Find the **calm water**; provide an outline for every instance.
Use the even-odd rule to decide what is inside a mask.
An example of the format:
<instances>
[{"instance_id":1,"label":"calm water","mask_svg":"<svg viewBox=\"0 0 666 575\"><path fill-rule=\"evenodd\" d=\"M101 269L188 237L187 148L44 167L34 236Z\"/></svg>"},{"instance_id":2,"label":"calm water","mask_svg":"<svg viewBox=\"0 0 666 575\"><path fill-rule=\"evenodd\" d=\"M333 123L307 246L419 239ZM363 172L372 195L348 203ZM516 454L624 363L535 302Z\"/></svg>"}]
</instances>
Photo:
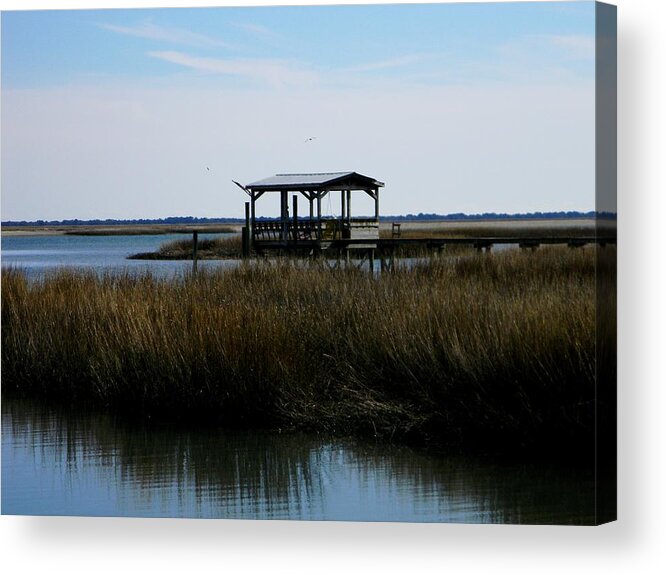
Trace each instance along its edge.
<instances>
[{"instance_id":1,"label":"calm water","mask_svg":"<svg viewBox=\"0 0 666 575\"><path fill-rule=\"evenodd\" d=\"M100 272L113 271L132 271L143 272L148 270L157 275L167 277L180 274L191 269L192 263L187 261L155 261L127 260L127 256L137 253L155 251L162 244L170 241L192 238L187 234L168 234L164 235L122 236L84 236L62 235L40 236L3 236L1 242L2 246L1 255L2 267L17 267L23 269L30 278L38 277L62 267L71 267ZM237 265L236 261L225 260L221 261L199 261L199 267L220 267ZM200 234L200 239L219 237L213 234Z\"/></svg>"},{"instance_id":2,"label":"calm water","mask_svg":"<svg viewBox=\"0 0 666 575\"><path fill-rule=\"evenodd\" d=\"M129 426L100 413L83 414L30 402L2 398L2 514L231 518L246 518L529 523L591 523L594 517L592 475L558 465L496 462L480 459L429 455L403 447L298 434L171 429ZM146 270L168 277L191 269L191 262L144 262L125 259L129 254L154 250L164 242L185 237L181 235L148 236L31 236L2 238L2 266L20 267L33 279L64 266L97 271ZM234 266L237 261L205 262L201 265Z\"/></svg>"},{"instance_id":3,"label":"calm water","mask_svg":"<svg viewBox=\"0 0 666 575\"><path fill-rule=\"evenodd\" d=\"M593 511L593 492L591 478L582 473L546 464L495 464L479 459L428 455L407 448L357 441L325 438L310 435L137 427L118 422L104 414L82 414L6 397L2 403L2 514L337 520L532 523L591 523Z\"/></svg>"},{"instance_id":4,"label":"calm water","mask_svg":"<svg viewBox=\"0 0 666 575\"><path fill-rule=\"evenodd\" d=\"M40 236L2 236L1 267L15 267L23 269L29 279L35 279L63 267L75 268L99 272L142 272L149 271L158 277L170 277L190 271L192 267L192 261L127 260L127 256L138 253L156 251L162 244L170 241L189 238L189 234L169 234L165 235L121 236L74 236L62 235ZM200 268L236 267L240 260L205 260L198 263ZM409 266L421 260L412 258L402 259L400 264ZM503 251L517 246L499 244L494 247L494 251ZM200 234L200 239L220 237L214 234ZM377 258L374 270L378 274L380 270L380 262Z\"/></svg>"}]
</instances>

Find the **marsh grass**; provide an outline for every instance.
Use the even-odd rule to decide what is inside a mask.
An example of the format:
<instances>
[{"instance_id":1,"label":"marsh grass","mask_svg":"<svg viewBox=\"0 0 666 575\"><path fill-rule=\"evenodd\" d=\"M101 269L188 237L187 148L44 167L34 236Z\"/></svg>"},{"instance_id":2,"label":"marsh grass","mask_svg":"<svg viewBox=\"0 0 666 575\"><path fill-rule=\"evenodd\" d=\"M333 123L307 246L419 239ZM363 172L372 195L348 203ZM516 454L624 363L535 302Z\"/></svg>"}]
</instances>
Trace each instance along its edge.
<instances>
[{"instance_id":1,"label":"marsh grass","mask_svg":"<svg viewBox=\"0 0 666 575\"><path fill-rule=\"evenodd\" d=\"M377 277L355 269L336 269L287 261L249 264L230 271L206 271L183 279L159 280L149 275L96 275L64 271L30 284L20 271L2 271L2 390L60 399L90 401L144 417L208 421L227 426L260 427L294 427L337 433L360 433L437 445L509 451L552 448L567 451L591 450L594 427L595 325L595 261L593 249L543 248L534 253L512 252L429 261Z\"/></svg>"},{"instance_id":2,"label":"marsh grass","mask_svg":"<svg viewBox=\"0 0 666 575\"><path fill-rule=\"evenodd\" d=\"M595 235L595 226L593 221L577 221L560 222L560 225L553 225L552 221L536 222L518 222L514 223L506 221L493 222L488 221L484 222L405 222L400 233L400 238L430 239L456 237L454 238L472 238L495 237L499 238L516 237L527 239L538 237L558 237L571 238ZM392 229L383 225L380 230L380 238L392 238Z\"/></svg>"},{"instance_id":3,"label":"marsh grass","mask_svg":"<svg viewBox=\"0 0 666 575\"><path fill-rule=\"evenodd\" d=\"M211 239L199 239L197 245L197 255L198 259L239 259L242 254L242 243L240 234L235 234L224 237ZM193 239L190 237L171 241L164 243L154 252L141 253L130 256L129 259L185 260L193 258Z\"/></svg>"},{"instance_id":4,"label":"marsh grass","mask_svg":"<svg viewBox=\"0 0 666 575\"><path fill-rule=\"evenodd\" d=\"M105 226L101 225L83 226L55 226L55 229L59 229L67 235L91 236L138 235L151 235L181 233L186 234L190 234L195 230L205 233L214 233L231 234L237 232L237 228L229 225L209 224L204 224L199 226L152 224L146 225L125 225Z\"/></svg>"}]
</instances>

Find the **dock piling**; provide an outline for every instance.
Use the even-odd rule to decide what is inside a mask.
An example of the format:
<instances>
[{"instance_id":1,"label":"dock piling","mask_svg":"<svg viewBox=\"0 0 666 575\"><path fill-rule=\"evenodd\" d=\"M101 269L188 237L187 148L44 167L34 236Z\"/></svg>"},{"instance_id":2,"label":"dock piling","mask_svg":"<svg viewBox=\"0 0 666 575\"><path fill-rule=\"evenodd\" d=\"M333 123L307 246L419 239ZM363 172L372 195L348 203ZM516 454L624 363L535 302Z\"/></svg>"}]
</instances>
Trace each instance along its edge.
<instances>
[{"instance_id":1,"label":"dock piling","mask_svg":"<svg viewBox=\"0 0 666 575\"><path fill-rule=\"evenodd\" d=\"M193 231L193 265L192 272L194 276L197 272L198 248L198 231Z\"/></svg>"},{"instance_id":2,"label":"dock piling","mask_svg":"<svg viewBox=\"0 0 666 575\"><path fill-rule=\"evenodd\" d=\"M245 258L249 257L250 253L251 233L250 206L250 202L245 202L245 226L243 226L241 231L242 251L242 257Z\"/></svg>"}]
</instances>

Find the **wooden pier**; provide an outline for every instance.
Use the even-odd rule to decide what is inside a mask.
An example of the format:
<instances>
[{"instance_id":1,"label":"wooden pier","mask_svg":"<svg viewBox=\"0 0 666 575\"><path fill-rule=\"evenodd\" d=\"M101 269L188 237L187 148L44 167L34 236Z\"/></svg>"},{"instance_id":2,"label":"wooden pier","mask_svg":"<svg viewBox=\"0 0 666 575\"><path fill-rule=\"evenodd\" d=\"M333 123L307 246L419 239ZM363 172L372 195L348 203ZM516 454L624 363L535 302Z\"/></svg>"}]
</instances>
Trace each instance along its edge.
<instances>
[{"instance_id":1,"label":"wooden pier","mask_svg":"<svg viewBox=\"0 0 666 575\"><path fill-rule=\"evenodd\" d=\"M603 247L616 244L616 238L591 236L487 237L410 238L384 238L371 241L360 239L335 239L331 240L305 239L296 239L287 241L271 240L254 240L254 250L259 255L275 254L304 257L323 258L334 261L345 261L356 260L358 265L368 262L370 269L374 269L374 260L379 260L381 269L394 269L395 260L400 258L406 247L411 253L418 252L423 254L438 255L448 246L470 246L478 252L490 253L494 246L515 246L521 249L535 250L542 245L564 245L570 248L579 248L589 245L597 245Z\"/></svg>"},{"instance_id":2,"label":"wooden pier","mask_svg":"<svg viewBox=\"0 0 666 575\"><path fill-rule=\"evenodd\" d=\"M267 250L282 250L286 251L303 250L317 250L321 252L329 251L333 252L346 249L364 249L370 247L384 251L389 251L404 247L423 247L429 250L439 250L449 245L468 245L480 250L489 250L496 245L515 245L521 248L536 248L542 245L566 245L573 248L593 244L597 244L604 248L607 244L615 244L617 240L613 237L579 236L549 236L479 237L465 236L463 237L426 238L386 238L370 241L362 239L342 239L322 240L309 238L305 239L300 238L286 241L274 240L254 240L254 248L260 253Z\"/></svg>"},{"instance_id":3,"label":"wooden pier","mask_svg":"<svg viewBox=\"0 0 666 575\"><path fill-rule=\"evenodd\" d=\"M497 245L514 245L520 248L534 250L542 245L566 245L574 249L593 243L602 247L616 243L615 237L609 235L533 236L501 236L413 238L403 237L400 223L392 223L389 238L379 238L379 207L380 189L384 187L384 183L356 172L330 172L302 174L279 174L244 186L234 181L251 199L245 204L246 223L243 229L243 255L248 258L252 251L259 256L269 254L319 258L337 262L354 260L361 263L368 262L372 271L376 258L380 260L381 269L393 269L396 259L406 253L427 253L438 254L447 246L468 245L480 252L489 252ZM280 217L273 219L258 219L256 215L256 202L267 193L280 194ZM351 217L352 192L362 192L374 200L374 217ZM339 193L340 216L326 217L322 214L322 199L334 193ZM307 216L299 218L298 197L304 197L308 202ZM291 215L289 210L290 196L292 201Z\"/></svg>"}]
</instances>

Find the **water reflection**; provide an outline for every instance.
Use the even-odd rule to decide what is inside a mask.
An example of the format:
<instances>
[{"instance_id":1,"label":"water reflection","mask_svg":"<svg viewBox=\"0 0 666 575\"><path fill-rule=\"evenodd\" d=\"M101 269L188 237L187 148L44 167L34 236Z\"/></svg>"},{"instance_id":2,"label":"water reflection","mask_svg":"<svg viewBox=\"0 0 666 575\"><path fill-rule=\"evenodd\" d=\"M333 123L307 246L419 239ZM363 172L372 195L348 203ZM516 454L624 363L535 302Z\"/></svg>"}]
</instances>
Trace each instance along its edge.
<instances>
[{"instance_id":1,"label":"water reflection","mask_svg":"<svg viewBox=\"0 0 666 575\"><path fill-rule=\"evenodd\" d=\"M426 455L407 448L358 441L323 438L311 435L262 432L225 432L218 430L190 430L129 426L99 414L78 414L25 401L2 399L2 512L8 514L297 519L585 524L593 521L593 486L590 474L546 464L494 464L469 458Z\"/></svg>"}]
</instances>

